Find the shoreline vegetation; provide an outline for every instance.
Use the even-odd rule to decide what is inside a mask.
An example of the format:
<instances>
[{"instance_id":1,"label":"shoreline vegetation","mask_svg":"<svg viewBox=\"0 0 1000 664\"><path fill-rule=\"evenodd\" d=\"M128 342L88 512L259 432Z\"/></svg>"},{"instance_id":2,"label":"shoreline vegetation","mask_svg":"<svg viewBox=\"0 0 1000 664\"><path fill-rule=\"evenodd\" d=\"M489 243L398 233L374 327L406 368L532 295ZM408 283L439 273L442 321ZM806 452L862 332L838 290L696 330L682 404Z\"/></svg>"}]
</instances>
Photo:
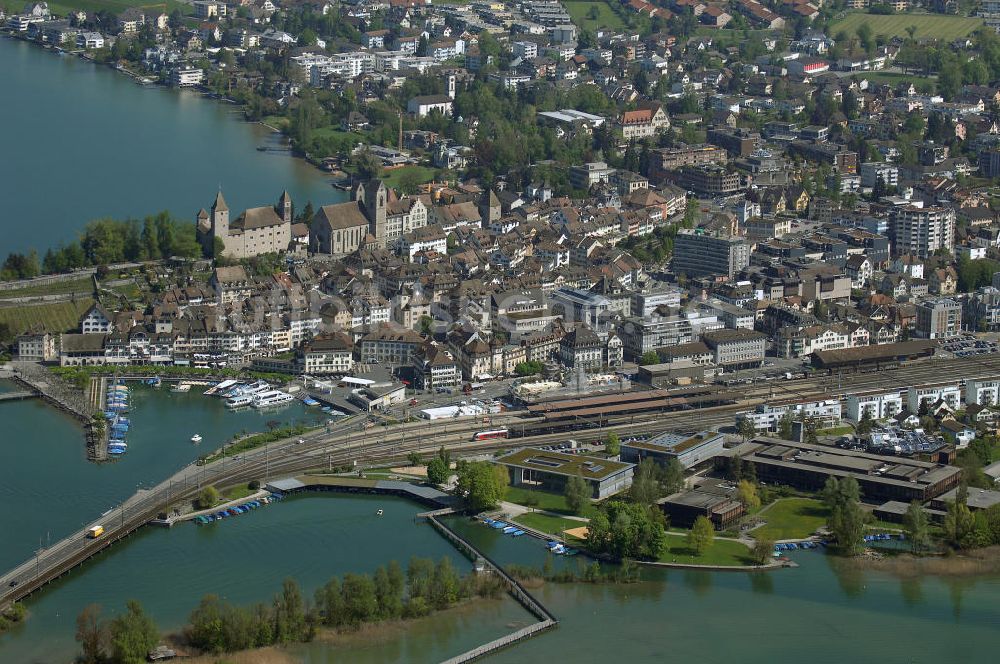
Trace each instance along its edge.
<instances>
[{"instance_id":1,"label":"shoreline vegetation","mask_svg":"<svg viewBox=\"0 0 1000 664\"><path fill-rule=\"evenodd\" d=\"M948 578L993 575L1000 574L1000 546L992 546L984 548L942 555L932 555L920 556L906 552L895 555L840 557L837 563L860 569L888 573L901 578L913 578L927 576L935 576Z\"/></svg>"},{"instance_id":2,"label":"shoreline vegetation","mask_svg":"<svg viewBox=\"0 0 1000 664\"><path fill-rule=\"evenodd\" d=\"M24 605L19 602L15 602L11 606L0 613L0 636L25 621L28 616L28 613Z\"/></svg>"},{"instance_id":3,"label":"shoreline vegetation","mask_svg":"<svg viewBox=\"0 0 1000 664\"><path fill-rule=\"evenodd\" d=\"M367 648L384 640L398 638L413 629L418 629L450 614L466 615L470 609L475 609L503 600L483 597L474 597L460 601L450 607L425 616L393 619L375 623L364 624L351 631L320 627L312 642L331 647L333 656L339 656L338 649ZM301 660L287 651L284 646L266 646L264 647L226 653L224 661L228 664L295 664ZM184 656L184 661L190 664L219 664L220 658L215 653ZM182 656L188 651L181 634L169 634L163 640Z\"/></svg>"},{"instance_id":4,"label":"shoreline vegetation","mask_svg":"<svg viewBox=\"0 0 1000 664\"><path fill-rule=\"evenodd\" d=\"M374 575L350 573L333 578L315 590L313 601L306 599L295 580L287 578L271 603L260 602L251 606L235 605L211 594L205 596L191 613L185 628L168 639L190 653L211 656L312 641L342 634L351 634L370 627L390 627L399 622L427 616L459 605L474 598L499 598L504 592L498 578L468 573L460 576L447 556L435 563L432 559L412 557L405 572L396 561L377 568ZM160 644L161 634L137 601L127 602L127 612L109 621L101 619L101 607L92 604L84 608L77 618L76 639L82 649L77 661L87 664L128 664L139 661Z\"/></svg>"},{"instance_id":5,"label":"shoreline vegetation","mask_svg":"<svg viewBox=\"0 0 1000 664\"><path fill-rule=\"evenodd\" d=\"M125 365L126 373L132 376L170 378L213 379L250 378L264 380L269 382L285 384L291 380L292 376L285 374L232 369L190 367L171 365ZM49 367L50 372L80 389L85 389L90 377L110 377L122 372L123 367L115 365L94 365L96 366Z\"/></svg>"},{"instance_id":6,"label":"shoreline vegetation","mask_svg":"<svg viewBox=\"0 0 1000 664\"><path fill-rule=\"evenodd\" d=\"M270 443L302 435L322 428L321 426L311 426L303 424L297 424L282 427L274 428L266 432L251 434L237 434L233 441L213 452L199 457L197 461L199 465L211 462L223 457L231 457L257 448Z\"/></svg>"},{"instance_id":7,"label":"shoreline vegetation","mask_svg":"<svg viewBox=\"0 0 1000 664\"><path fill-rule=\"evenodd\" d=\"M137 74L126 67L121 67L113 60L100 60L87 51L80 49L66 50L61 48L51 49L25 37L0 30L0 35L9 39L20 41L39 47L44 51L72 55L85 62L108 69L124 76L142 87L155 85L168 89L172 89L166 82ZM202 84L189 89L202 98L237 107L243 114L241 121L247 124L259 125L282 137L291 144L293 137L288 128L283 129L268 121L272 116L256 117L247 112L250 107L246 101L240 101L214 91L209 86ZM291 147L288 151L289 156L311 166L324 175L331 176L330 171L324 167L323 160L315 158L303 150Z\"/></svg>"}]
</instances>

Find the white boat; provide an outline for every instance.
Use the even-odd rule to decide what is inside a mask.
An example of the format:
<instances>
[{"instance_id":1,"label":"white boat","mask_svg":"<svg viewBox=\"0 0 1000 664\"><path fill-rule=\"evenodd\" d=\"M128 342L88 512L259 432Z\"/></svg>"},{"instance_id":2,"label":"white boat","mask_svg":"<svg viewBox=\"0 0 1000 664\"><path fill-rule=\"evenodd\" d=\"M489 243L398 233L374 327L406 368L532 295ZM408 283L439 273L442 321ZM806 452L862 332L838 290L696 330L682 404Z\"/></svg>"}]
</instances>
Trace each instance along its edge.
<instances>
[{"instance_id":1,"label":"white boat","mask_svg":"<svg viewBox=\"0 0 1000 664\"><path fill-rule=\"evenodd\" d=\"M253 398L253 406L257 408L263 408L287 403L295 399L293 396L284 392L276 390L270 390L256 394Z\"/></svg>"},{"instance_id":2,"label":"white boat","mask_svg":"<svg viewBox=\"0 0 1000 664\"><path fill-rule=\"evenodd\" d=\"M196 434L191 437L191 441L195 443L198 443L202 441L202 437L198 434Z\"/></svg>"},{"instance_id":3,"label":"white boat","mask_svg":"<svg viewBox=\"0 0 1000 664\"><path fill-rule=\"evenodd\" d=\"M211 387L203 393L210 396L226 392L238 384L237 380L228 379L230 380L225 380Z\"/></svg>"},{"instance_id":4,"label":"white boat","mask_svg":"<svg viewBox=\"0 0 1000 664\"><path fill-rule=\"evenodd\" d=\"M180 393L185 393L190 391L192 386L188 383L179 383L171 388L171 392Z\"/></svg>"},{"instance_id":5,"label":"white boat","mask_svg":"<svg viewBox=\"0 0 1000 664\"><path fill-rule=\"evenodd\" d=\"M381 508L377 510L377 516L382 516L383 514L383 508L382 510Z\"/></svg>"},{"instance_id":6,"label":"white boat","mask_svg":"<svg viewBox=\"0 0 1000 664\"><path fill-rule=\"evenodd\" d=\"M250 395L239 395L229 398L226 402L226 406L229 408L239 408L252 405L254 401L254 397Z\"/></svg>"},{"instance_id":7,"label":"white boat","mask_svg":"<svg viewBox=\"0 0 1000 664\"><path fill-rule=\"evenodd\" d=\"M246 395L254 395L262 393L271 389L271 385L264 381L258 381L256 382L242 387L240 393Z\"/></svg>"}]
</instances>

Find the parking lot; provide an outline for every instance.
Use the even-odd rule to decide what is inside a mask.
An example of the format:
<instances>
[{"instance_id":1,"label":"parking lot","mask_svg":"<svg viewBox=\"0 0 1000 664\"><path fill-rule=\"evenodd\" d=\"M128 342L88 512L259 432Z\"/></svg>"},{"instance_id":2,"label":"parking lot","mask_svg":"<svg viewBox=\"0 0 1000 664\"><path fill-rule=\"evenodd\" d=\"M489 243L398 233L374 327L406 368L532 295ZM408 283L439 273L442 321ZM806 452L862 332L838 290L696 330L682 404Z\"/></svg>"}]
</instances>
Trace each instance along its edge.
<instances>
[{"instance_id":1,"label":"parking lot","mask_svg":"<svg viewBox=\"0 0 1000 664\"><path fill-rule=\"evenodd\" d=\"M979 355L995 353L1000 349L1000 345L996 341L978 338L974 335L970 334L964 334L960 336L943 342L939 345L941 350L955 357L969 357Z\"/></svg>"}]
</instances>

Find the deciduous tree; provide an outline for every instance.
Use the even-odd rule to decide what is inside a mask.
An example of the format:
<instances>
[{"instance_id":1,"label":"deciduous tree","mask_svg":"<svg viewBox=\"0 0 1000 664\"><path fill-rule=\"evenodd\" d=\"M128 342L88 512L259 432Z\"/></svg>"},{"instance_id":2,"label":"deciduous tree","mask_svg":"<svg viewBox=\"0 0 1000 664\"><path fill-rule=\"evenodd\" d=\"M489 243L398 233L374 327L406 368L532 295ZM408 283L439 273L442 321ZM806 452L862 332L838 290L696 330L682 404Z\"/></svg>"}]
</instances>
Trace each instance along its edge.
<instances>
[{"instance_id":1,"label":"deciduous tree","mask_svg":"<svg viewBox=\"0 0 1000 664\"><path fill-rule=\"evenodd\" d=\"M756 538L754 545L751 549L751 557L756 565L765 565L773 560L774 546L774 540L766 537Z\"/></svg>"},{"instance_id":2,"label":"deciduous tree","mask_svg":"<svg viewBox=\"0 0 1000 664\"><path fill-rule=\"evenodd\" d=\"M620 439L617 433L611 431L607 436L605 450L610 456L618 456L620 453Z\"/></svg>"},{"instance_id":3,"label":"deciduous tree","mask_svg":"<svg viewBox=\"0 0 1000 664\"><path fill-rule=\"evenodd\" d=\"M920 553L927 550L930 545L929 523L927 515L920 505L919 501L913 501L904 516L904 528L907 538L910 542L911 550L915 553Z\"/></svg>"},{"instance_id":4,"label":"deciduous tree","mask_svg":"<svg viewBox=\"0 0 1000 664\"><path fill-rule=\"evenodd\" d=\"M701 556L707 551L714 541L714 528L710 520L703 515L699 515L696 519L692 527L687 536L687 545L695 552L697 556Z\"/></svg>"},{"instance_id":5,"label":"deciduous tree","mask_svg":"<svg viewBox=\"0 0 1000 664\"><path fill-rule=\"evenodd\" d=\"M496 507L503 498L509 479L507 468L484 461L463 464L458 473L458 492L464 496L468 505L471 509L479 511Z\"/></svg>"},{"instance_id":6,"label":"deciduous tree","mask_svg":"<svg viewBox=\"0 0 1000 664\"><path fill-rule=\"evenodd\" d=\"M82 664L98 664L104 660L107 631L106 626L101 619L101 607L96 604L87 604L76 619L76 630L75 637L81 648L81 654L78 660Z\"/></svg>"},{"instance_id":7,"label":"deciduous tree","mask_svg":"<svg viewBox=\"0 0 1000 664\"><path fill-rule=\"evenodd\" d=\"M590 503L592 492L587 482L579 475L573 475L566 482L564 493L568 507L576 514L581 514Z\"/></svg>"},{"instance_id":8,"label":"deciduous tree","mask_svg":"<svg viewBox=\"0 0 1000 664\"><path fill-rule=\"evenodd\" d=\"M151 618L145 613L141 605L136 600L128 600L126 608L126 612L112 621L109 631L113 661L117 664L141 664L146 661L146 657L149 651L157 646L159 639L159 633Z\"/></svg>"},{"instance_id":9,"label":"deciduous tree","mask_svg":"<svg viewBox=\"0 0 1000 664\"><path fill-rule=\"evenodd\" d=\"M740 480L737 485L737 500L744 506L747 511L751 511L761 506L761 500L758 494L756 485L746 480Z\"/></svg>"}]
</instances>

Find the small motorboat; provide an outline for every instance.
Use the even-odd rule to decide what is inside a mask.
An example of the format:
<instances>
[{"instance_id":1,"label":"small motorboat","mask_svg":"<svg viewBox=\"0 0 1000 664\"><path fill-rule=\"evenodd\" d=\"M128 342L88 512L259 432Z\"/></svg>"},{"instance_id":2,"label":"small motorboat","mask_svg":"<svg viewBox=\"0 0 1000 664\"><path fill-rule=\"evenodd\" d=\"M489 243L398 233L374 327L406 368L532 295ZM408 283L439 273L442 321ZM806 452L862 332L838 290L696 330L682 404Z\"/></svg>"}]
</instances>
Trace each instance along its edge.
<instances>
[{"instance_id":1,"label":"small motorboat","mask_svg":"<svg viewBox=\"0 0 1000 664\"><path fill-rule=\"evenodd\" d=\"M381 508L377 510L376 515L379 516L383 516L383 508L382 510Z\"/></svg>"},{"instance_id":2,"label":"small motorboat","mask_svg":"<svg viewBox=\"0 0 1000 664\"><path fill-rule=\"evenodd\" d=\"M196 434L191 437L191 441L194 443L199 443L202 441L202 437L198 434Z\"/></svg>"}]
</instances>

